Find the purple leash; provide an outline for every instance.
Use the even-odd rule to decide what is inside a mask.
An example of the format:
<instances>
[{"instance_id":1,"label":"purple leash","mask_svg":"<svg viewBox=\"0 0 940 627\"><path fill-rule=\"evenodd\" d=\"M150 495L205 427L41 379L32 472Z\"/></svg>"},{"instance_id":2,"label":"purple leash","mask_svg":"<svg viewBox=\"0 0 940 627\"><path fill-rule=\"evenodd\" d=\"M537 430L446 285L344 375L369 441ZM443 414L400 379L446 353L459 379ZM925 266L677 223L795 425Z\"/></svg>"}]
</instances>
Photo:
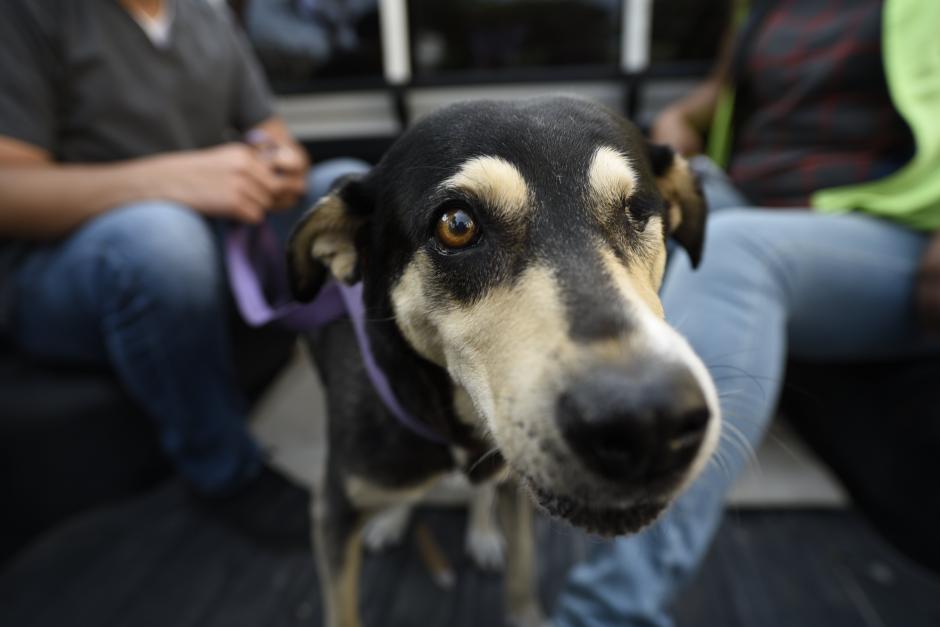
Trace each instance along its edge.
<instances>
[{"instance_id":1,"label":"purple leash","mask_svg":"<svg viewBox=\"0 0 940 627\"><path fill-rule=\"evenodd\" d=\"M295 331L311 330L320 327L345 315L344 304L332 282L324 287L312 303L302 304L291 301L287 294L286 271L276 236L267 223L255 228L239 225L228 228L225 237L225 253L228 278L237 306L243 319L249 326L258 327L275 321L285 327ZM271 304L261 285L271 286L277 297L277 303Z\"/></svg>"},{"instance_id":2,"label":"purple leash","mask_svg":"<svg viewBox=\"0 0 940 627\"><path fill-rule=\"evenodd\" d=\"M226 231L225 252L229 282L239 311L247 324L256 327L275 321L295 331L310 331L347 315L351 321L368 378L387 410L405 427L416 434L435 443L445 444L449 442L403 408L399 402L386 376L375 360L367 335L362 283L350 286L333 279L325 285L312 303L304 304L294 302L287 296L286 269L277 240L269 225L264 223L253 228L242 225L233 226ZM271 304L261 285L268 286L277 296L277 303Z\"/></svg>"},{"instance_id":3,"label":"purple leash","mask_svg":"<svg viewBox=\"0 0 940 627\"><path fill-rule=\"evenodd\" d=\"M424 423L416 419L400 405L385 374L376 362L370 344L365 326L365 311L363 297L363 284L359 282L351 286L335 280L332 284L337 285L348 315L353 326L357 341L367 374L375 390L385 406L399 421L403 425L415 433L427 439L440 444L448 444L447 440L436 433Z\"/></svg>"}]
</instances>

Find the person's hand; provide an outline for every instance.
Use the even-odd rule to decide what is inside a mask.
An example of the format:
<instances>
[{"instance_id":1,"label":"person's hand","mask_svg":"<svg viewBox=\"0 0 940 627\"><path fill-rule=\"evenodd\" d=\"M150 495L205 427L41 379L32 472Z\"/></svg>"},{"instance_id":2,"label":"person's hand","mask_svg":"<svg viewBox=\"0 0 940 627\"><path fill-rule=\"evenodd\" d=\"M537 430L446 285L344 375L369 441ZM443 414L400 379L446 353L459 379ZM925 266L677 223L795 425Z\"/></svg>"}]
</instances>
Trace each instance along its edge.
<instances>
[{"instance_id":1,"label":"person's hand","mask_svg":"<svg viewBox=\"0 0 940 627\"><path fill-rule=\"evenodd\" d=\"M689 156L701 153L703 148L703 139L701 133L694 128L688 120L678 109L668 108L661 113L655 120L650 133L651 140L655 143L668 145L683 156Z\"/></svg>"},{"instance_id":2,"label":"person's hand","mask_svg":"<svg viewBox=\"0 0 940 627\"><path fill-rule=\"evenodd\" d=\"M275 192L273 206L274 210L283 210L294 206L306 190L309 161L303 149L296 145L278 144L270 154L270 162L278 182L278 188Z\"/></svg>"},{"instance_id":3,"label":"person's hand","mask_svg":"<svg viewBox=\"0 0 940 627\"><path fill-rule=\"evenodd\" d=\"M231 143L208 149L163 155L144 160L138 163L158 196L186 205L207 216L225 218L253 224L261 222L266 212L273 207L279 194L283 192L285 185L274 172L272 166L260 156L256 150L242 143Z\"/></svg>"},{"instance_id":4,"label":"person's hand","mask_svg":"<svg viewBox=\"0 0 940 627\"><path fill-rule=\"evenodd\" d=\"M915 305L919 319L929 332L933 334L940 334L940 232L935 232L932 237L920 262L917 275L915 293Z\"/></svg>"}]
</instances>

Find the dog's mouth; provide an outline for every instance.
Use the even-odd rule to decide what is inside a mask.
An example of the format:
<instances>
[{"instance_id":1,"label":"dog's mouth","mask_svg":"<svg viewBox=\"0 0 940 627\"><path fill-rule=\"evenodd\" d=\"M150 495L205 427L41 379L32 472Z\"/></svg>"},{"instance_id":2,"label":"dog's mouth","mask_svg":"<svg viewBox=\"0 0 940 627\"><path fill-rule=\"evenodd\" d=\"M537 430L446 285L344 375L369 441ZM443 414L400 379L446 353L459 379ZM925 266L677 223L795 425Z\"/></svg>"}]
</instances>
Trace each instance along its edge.
<instances>
[{"instance_id":1,"label":"dog's mouth","mask_svg":"<svg viewBox=\"0 0 940 627\"><path fill-rule=\"evenodd\" d=\"M524 484L530 491L538 505L550 515L563 520L587 532L603 536L614 536L636 533L656 520L668 505L668 499L659 499L648 497L637 498L628 505L613 505L602 500L590 502L571 496L558 494L543 488L530 478L524 478Z\"/></svg>"}]
</instances>

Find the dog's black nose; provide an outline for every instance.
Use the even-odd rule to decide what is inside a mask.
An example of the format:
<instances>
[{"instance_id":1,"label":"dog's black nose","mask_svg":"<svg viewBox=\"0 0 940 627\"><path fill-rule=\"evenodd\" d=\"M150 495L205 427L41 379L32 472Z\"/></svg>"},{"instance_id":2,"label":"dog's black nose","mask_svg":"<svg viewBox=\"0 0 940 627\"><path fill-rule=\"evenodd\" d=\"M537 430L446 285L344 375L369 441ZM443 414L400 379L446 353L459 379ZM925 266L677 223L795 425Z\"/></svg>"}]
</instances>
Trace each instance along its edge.
<instances>
[{"instance_id":1,"label":"dog's black nose","mask_svg":"<svg viewBox=\"0 0 940 627\"><path fill-rule=\"evenodd\" d=\"M669 477L687 469L697 454L705 436L710 414L702 389L691 372L683 365L657 365L645 367L642 371L607 368L590 371L581 377L561 395L558 401L557 418L560 429L567 443L591 470L610 480L636 482Z\"/></svg>"}]
</instances>

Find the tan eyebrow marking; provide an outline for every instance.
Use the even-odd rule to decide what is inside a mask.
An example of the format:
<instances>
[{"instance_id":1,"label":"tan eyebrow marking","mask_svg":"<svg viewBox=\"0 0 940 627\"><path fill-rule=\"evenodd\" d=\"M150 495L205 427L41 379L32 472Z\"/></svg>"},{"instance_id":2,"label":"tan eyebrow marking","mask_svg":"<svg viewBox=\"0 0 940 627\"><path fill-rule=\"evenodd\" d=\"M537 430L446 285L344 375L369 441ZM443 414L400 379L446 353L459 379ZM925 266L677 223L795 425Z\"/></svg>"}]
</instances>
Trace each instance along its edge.
<instances>
[{"instance_id":1,"label":"tan eyebrow marking","mask_svg":"<svg viewBox=\"0 0 940 627\"><path fill-rule=\"evenodd\" d=\"M620 152L608 146L602 146L596 149L588 169L588 178L590 198L589 203L600 220L606 220L612 208L621 206L623 201L631 196L637 187L637 175L628 158Z\"/></svg>"},{"instance_id":2,"label":"tan eyebrow marking","mask_svg":"<svg viewBox=\"0 0 940 627\"><path fill-rule=\"evenodd\" d=\"M477 156L463 163L457 172L442 183L442 187L465 191L482 200L500 217L512 222L516 221L524 217L524 212L531 207L529 188L524 178L517 168L503 158L494 156Z\"/></svg>"}]
</instances>

